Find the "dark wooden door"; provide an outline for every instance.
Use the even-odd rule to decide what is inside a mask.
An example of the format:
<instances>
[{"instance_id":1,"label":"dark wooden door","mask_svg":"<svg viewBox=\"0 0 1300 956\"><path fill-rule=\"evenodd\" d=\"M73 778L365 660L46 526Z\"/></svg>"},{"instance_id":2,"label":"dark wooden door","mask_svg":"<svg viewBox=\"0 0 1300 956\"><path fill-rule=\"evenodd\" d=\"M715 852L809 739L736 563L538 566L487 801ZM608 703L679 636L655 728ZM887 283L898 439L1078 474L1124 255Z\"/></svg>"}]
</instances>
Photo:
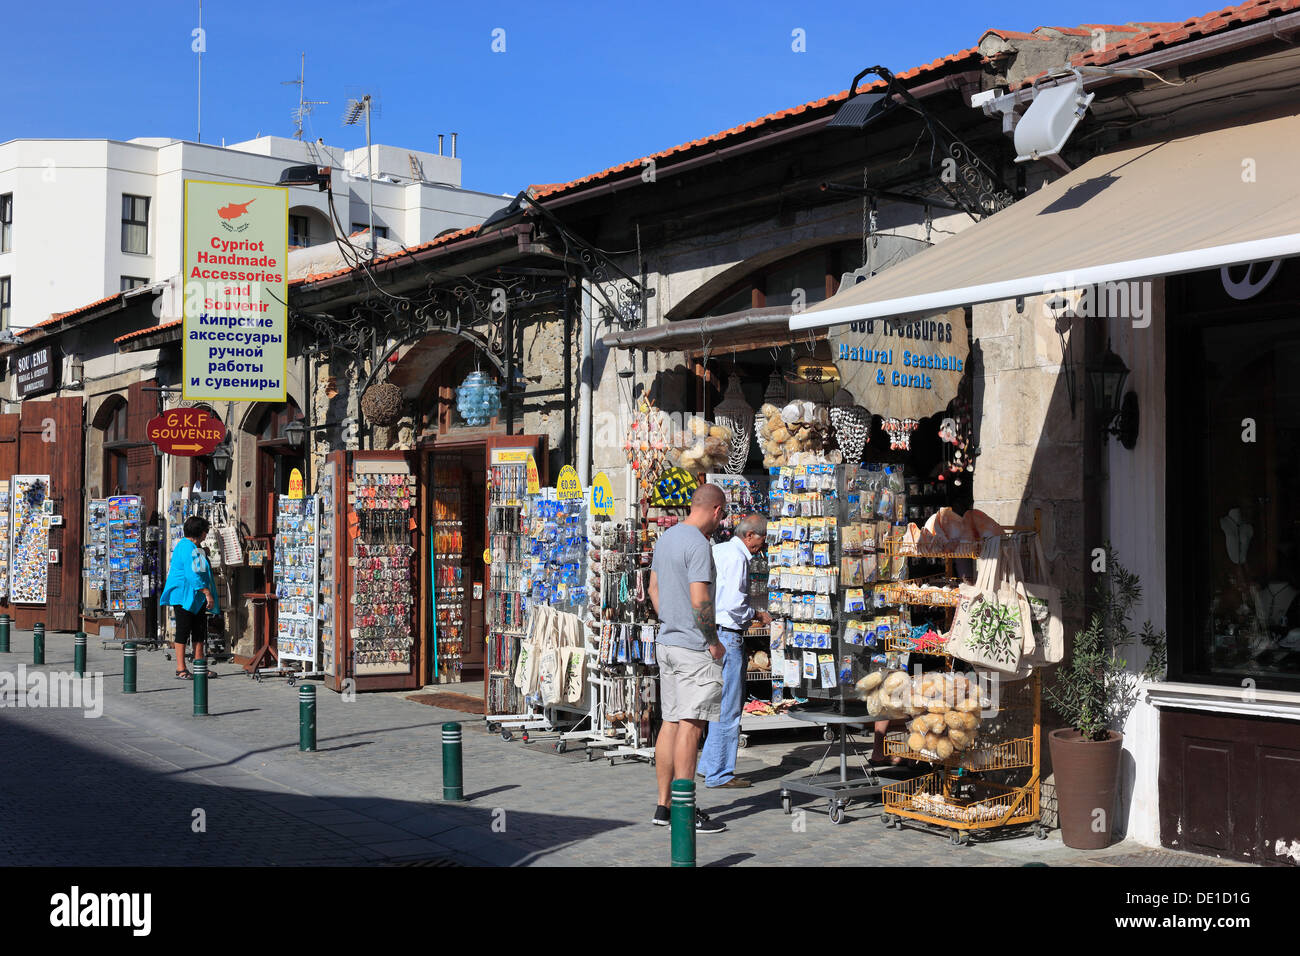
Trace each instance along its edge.
<instances>
[{"instance_id":1,"label":"dark wooden door","mask_svg":"<svg viewBox=\"0 0 1300 956\"><path fill-rule=\"evenodd\" d=\"M1162 844L1169 847L1269 865L1300 866L1300 722L1177 710L1162 710L1160 729L1159 795Z\"/></svg>"}]
</instances>

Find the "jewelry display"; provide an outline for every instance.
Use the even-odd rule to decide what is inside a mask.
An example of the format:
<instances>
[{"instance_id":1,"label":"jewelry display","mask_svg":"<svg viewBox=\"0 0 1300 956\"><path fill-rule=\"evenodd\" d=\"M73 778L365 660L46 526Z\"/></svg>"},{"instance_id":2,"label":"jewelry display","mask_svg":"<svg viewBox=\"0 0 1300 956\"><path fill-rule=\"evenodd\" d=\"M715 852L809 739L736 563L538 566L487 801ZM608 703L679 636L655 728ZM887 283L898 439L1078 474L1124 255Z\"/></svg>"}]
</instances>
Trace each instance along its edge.
<instances>
[{"instance_id":1,"label":"jewelry display","mask_svg":"<svg viewBox=\"0 0 1300 956\"><path fill-rule=\"evenodd\" d=\"M416 496L415 476L380 468L391 463L357 461L354 466L352 507L357 521L353 528L352 645L354 672L359 676L410 673L412 659L414 599L413 583L414 553L410 540Z\"/></svg>"}]
</instances>

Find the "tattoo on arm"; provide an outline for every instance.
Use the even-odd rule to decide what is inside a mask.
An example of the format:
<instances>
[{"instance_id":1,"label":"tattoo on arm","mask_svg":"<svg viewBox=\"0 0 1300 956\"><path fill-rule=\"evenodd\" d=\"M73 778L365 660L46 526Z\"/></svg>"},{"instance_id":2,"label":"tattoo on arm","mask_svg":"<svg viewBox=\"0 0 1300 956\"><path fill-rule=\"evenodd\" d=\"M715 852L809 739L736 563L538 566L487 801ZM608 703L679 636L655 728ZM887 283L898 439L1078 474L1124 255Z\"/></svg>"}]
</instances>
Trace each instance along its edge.
<instances>
[{"instance_id":1,"label":"tattoo on arm","mask_svg":"<svg viewBox=\"0 0 1300 956\"><path fill-rule=\"evenodd\" d=\"M712 599L706 598L700 605L693 605L695 623L708 645L713 645L718 643L714 604Z\"/></svg>"}]
</instances>

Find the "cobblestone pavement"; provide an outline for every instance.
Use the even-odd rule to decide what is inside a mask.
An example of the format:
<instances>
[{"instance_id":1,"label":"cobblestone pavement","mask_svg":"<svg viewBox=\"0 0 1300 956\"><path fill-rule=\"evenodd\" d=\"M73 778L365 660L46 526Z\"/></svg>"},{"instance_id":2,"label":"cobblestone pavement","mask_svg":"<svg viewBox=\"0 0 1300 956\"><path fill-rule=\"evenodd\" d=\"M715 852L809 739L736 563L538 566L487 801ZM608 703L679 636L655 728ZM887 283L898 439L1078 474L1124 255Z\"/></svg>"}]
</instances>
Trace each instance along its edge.
<instances>
[{"instance_id":1,"label":"cobblestone pavement","mask_svg":"<svg viewBox=\"0 0 1300 956\"><path fill-rule=\"evenodd\" d=\"M280 680L255 683L231 664L219 665L209 687L209 718L192 717L192 685L173 679L174 665L160 652L140 652L137 695L122 694L122 651L90 639L88 672L103 674L103 717L88 720L80 710L18 707L11 692L0 709L0 865L348 865L402 861L451 861L467 865L665 865L669 859L669 831L651 826L655 770L642 761L610 764L487 733L481 719L407 701L404 694L358 695L354 702L318 688L318 752L299 753L297 689ZM1055 833L1042 842L1025 833L956 848L940 833L885 830L875 807L850 807L845 824L831 825L823 802L796 797L794 815L781 812L778 779L808 767L826 747L805 734L772 734L742 751L739 771L756 782L752 790L700 791L700 805L731 829L697 841L699 865L1018 865L1029 863L1104 865L1106 856L1142 849L1128 842L1088 855L1064 847ZM440 725L446 720L464 723L465 804L441 802ZM71 671L72 637L48 634L45 667L31 668L31 632L14 632L11 654L0 654L0 672Z\"/></svg>"}]
</instances>

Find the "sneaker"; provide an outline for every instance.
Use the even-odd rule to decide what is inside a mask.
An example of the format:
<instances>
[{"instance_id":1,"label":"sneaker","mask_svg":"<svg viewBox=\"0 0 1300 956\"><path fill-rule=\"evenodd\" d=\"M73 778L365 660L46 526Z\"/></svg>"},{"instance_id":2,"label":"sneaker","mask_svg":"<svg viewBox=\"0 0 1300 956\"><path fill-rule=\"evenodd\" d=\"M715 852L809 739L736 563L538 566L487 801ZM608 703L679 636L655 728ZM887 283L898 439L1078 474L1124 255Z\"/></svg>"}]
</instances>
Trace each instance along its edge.
<instances>
[{"instance_id":1,"label":"sneaker","mask_svg":"<svg viewBox=\"0 0 1300 956\"><path fill-rule=\"evenodd\" d=\"M710 816L697 808L695 830L697 834L703 834L720 833L726 831L727 827L725 823L711 821Z\"/></svg>"},{"instance_id":2,"label":"sneaker","mask_svg":"<svg viewBox=\"0 0 1300 956\"><path fill-rule=\"evenodd\" d=\"M669 807L665 805L657 805L652 819L652 823L657 826L669 826L671 821Z\"/></svg>"}]
</instances>

